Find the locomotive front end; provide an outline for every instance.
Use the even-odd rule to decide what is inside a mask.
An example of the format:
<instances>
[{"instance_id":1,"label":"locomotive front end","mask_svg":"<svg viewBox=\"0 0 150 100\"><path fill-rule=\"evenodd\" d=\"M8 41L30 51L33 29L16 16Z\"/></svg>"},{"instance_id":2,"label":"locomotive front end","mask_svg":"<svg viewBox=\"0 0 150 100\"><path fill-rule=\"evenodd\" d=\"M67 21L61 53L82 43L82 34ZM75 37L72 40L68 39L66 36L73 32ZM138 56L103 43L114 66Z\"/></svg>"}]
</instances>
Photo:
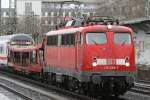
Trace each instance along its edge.
<instances>
[{"instance_id":1,"label":"locomotive front end","mask_svg":"<svg viewBox=\"0 0 150 100\"><path fill-rule=\"evenodd\" d=\"M134 85L136 69L135 64L134 46L133 39L133 34L132 30L126 27L120 26L113 26L108 30L107 26L106 25L104 26L99 26L95 27L92 29L90 29L91 27L88 28L85 33L85 45L84 62L83 60L84 65L83 70L87 70L86 71L82 73L86 74L85 76L89 76L90 86L90 88L92 84L92 89L94 89L95 93L100 93L104 95L113 95L117 96L121 94L123 94L128 90ZM96 87L95 89L93 88ZM99 89L96 88L98 87Z\"/></svg>"}]
</instances>

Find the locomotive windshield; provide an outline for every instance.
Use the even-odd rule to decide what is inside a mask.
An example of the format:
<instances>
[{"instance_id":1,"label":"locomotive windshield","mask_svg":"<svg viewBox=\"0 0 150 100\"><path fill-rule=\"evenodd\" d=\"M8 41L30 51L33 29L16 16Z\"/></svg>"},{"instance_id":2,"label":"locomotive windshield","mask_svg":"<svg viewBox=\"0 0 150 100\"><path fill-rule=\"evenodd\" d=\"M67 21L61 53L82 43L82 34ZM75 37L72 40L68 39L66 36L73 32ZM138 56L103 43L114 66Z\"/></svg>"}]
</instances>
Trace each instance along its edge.
<instances>
[{"instance_id":1,"label":"locomotive windshield","mask_svg":"<svg viewBox=\"0 0 150 100\"><path fill-rule=\"evenodd\" d=\"M117 44L124 44L122 45L127 44L131 44L131 35L128 33L114 33L114 43Z\"/></svg>"},{"instance_id":2,"label":"locomotive windshield","mask_svg":"<svg viewBox=\"0 0 150 100\"><path fill-rule=\"evenodd\" d=\"M106 34L104 33L87 33L86 36L86 40L87 44L91 45L94 44L103 44L107 42Z\"/></svg>"}]
</instances>

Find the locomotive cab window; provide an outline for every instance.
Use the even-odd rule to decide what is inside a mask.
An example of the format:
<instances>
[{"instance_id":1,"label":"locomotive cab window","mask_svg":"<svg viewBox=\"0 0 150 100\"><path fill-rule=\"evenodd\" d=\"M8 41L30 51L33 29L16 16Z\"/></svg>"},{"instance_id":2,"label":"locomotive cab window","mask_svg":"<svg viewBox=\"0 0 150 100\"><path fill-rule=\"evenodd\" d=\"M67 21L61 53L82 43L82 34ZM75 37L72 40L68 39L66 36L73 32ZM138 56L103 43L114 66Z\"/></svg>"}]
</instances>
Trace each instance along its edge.
<instances>
[{"instance_id":1,"label":"locomotive cab window","mask_svg":"<svg viewBox=\"0 0 150 100\"><path fill-rule=\"evenodd\" d=\"M131 44L131 35L128 33L114 33L114 43L117 44L124 44L122 45L127 44Z\"/></svg>"},{"instance_id":2,"label":"locomotive cab window","mask_svg":"<svg viewBox=\"0 0 150 100\"><path fill-rule=\"evenodd\" d=\"M96 45L99 44L103 44L107 43L107 38L105 33L100 33L96 32L98 33L87 33L86 36L86 40L87 44L91 45L96 44Z\"/></svg>"}]
</instances>

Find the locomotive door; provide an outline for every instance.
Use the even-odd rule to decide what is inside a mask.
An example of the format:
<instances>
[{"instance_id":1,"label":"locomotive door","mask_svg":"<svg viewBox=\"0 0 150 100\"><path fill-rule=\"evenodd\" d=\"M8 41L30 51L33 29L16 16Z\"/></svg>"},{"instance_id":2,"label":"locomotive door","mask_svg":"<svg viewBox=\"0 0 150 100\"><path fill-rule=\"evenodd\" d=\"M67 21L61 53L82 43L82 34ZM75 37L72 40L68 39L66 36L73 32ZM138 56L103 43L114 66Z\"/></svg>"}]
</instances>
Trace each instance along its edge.
<instances>
[{"instance_id":1,"label":"locomotive door","mask_svg":"<svg viewBox=\"0 0 150 100\"><path fill-rule=\"evenodd\" d=\"M76 61L76 69L78 72L78 68L79 70L82 65L82 58L83 50L82 46L83 42L83 36L82 35L84 34L80 33L77 33L76 40L76 59L75 57Z\"/></svg>"}]
</instances>

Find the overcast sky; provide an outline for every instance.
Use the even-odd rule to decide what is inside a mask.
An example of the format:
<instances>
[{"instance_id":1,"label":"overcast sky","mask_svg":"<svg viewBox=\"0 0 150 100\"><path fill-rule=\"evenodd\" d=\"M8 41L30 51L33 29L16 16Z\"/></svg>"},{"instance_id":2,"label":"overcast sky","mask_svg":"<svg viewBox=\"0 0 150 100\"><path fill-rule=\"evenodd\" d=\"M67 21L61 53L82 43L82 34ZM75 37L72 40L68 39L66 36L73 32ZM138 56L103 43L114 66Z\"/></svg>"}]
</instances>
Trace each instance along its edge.
<instances>
[{"instance_id":1,"label":"overcast sky","mask_svg":"<svg viewBox=\"0 0 150 100\"><path fill-rule=\"evenodd\" d=\"M2 8L9 8L9 0L1 0L2 2Z\"/></svg>"}]
</instances>

